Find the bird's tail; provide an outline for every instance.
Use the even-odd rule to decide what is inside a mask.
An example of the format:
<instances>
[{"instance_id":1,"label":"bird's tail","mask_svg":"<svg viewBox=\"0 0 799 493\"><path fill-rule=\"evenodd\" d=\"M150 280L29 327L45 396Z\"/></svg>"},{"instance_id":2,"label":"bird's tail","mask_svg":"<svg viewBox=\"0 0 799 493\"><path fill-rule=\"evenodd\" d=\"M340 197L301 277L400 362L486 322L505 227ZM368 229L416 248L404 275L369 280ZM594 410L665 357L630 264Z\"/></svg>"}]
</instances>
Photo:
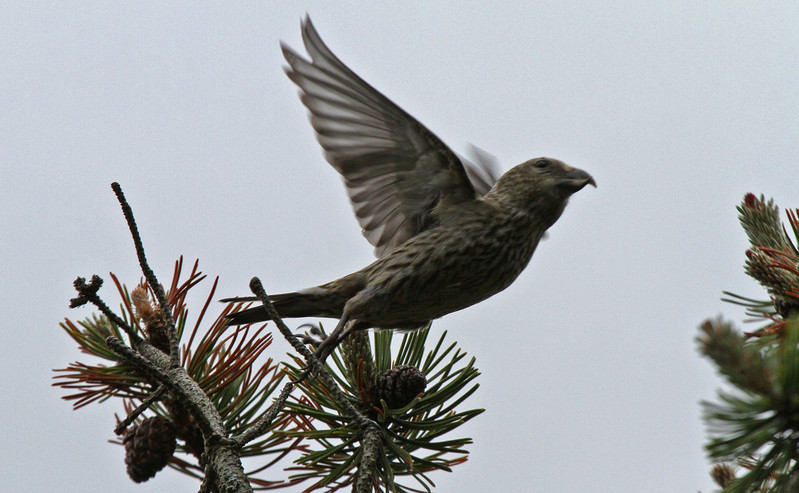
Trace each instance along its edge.
<instances>
[{"instance_id":1,"label":"bird's tail","mask_svg":"<svg viewBox=\"0 0 799 493\"><path fill-rule=\"evenodd\" d=\"M269 295L269 299L277 311L281 318L317 317L340 318L346 298L342 299L333 292L318 287L297 292ZM243 302L256 301L258 305L227 315L229 325L238 325L268 321L269 319L265 310L256 297L246 297L244 298L230 298L219 300L223 302Z\"/></svg>"}]
</instances>

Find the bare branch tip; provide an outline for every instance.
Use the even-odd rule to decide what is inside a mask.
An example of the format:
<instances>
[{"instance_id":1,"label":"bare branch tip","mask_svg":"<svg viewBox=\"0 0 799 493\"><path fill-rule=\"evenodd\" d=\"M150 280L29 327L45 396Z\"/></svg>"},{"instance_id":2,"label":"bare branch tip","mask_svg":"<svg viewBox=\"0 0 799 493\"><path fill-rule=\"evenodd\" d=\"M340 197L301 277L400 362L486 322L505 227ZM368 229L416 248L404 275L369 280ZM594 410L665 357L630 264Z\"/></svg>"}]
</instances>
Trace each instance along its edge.
<instances>
[{"instance_id":1,"label":"bare branch tip","mask_svg":"<svg viewBox=\"0 0 799 493\"><path fill-rule=\"evenodd\" d=\"M74 287L79 294L80 295L70 300L70 308L76 308L84 305L96 297L99 290L103 283L103 281L98 275L93 275L89 283L86 283L86 279L82 277L77 277L73 283Z\"/></svg>"},{"instance_id":2,"label":"bare branch tip","mask_svg":"<svg viewBox=\"0 0 799 493\"><path fill-rule=\"evenodd\" d=\"M113 182L111 185L112 190L120 203L124 205L126 202L121 186L118 182Z\"/></svg>"},{"instance_id":3,"label":"bare branch tip","mask_svg":"<svg viewBox=\"0 0 799 493\"><path fill-rule=\"evenodd\" d=\"M250 281L249 286L251 290L256 296L261 297L266 297L267 295L263 286L259 278L254 276Z\"/></svg>"}]
</instances>

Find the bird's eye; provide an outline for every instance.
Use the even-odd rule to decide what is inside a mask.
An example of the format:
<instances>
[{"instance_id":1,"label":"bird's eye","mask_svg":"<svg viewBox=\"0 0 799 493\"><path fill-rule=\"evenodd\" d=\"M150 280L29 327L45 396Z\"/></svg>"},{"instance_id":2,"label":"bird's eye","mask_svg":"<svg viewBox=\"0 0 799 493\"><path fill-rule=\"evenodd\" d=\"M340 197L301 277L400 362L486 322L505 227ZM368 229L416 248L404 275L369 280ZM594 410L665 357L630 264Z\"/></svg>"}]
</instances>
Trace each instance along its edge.
<instances>
[{"instance_id":1,"label":"bird's eye","mask_svg":"<svg viewBox=\"0 0 799 493\"><path fill-rule=\"evenodd\" d=\"M541 168L541 169L545 168L549 166L549 161L543 159L541 160L536 161L535 166L537 168Z\"/></svg>"}]
</instances>

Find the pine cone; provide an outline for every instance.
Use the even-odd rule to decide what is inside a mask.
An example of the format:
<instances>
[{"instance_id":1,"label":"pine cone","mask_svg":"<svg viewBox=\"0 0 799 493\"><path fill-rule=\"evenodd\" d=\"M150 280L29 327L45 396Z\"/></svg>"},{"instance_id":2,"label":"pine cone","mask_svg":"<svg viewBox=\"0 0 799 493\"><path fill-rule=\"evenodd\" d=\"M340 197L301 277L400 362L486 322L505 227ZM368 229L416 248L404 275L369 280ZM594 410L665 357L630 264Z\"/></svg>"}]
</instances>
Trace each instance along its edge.
<instances>
[{"instance_id":1,"label":"pine cone","mask_svg":"<svg viewBox=\"0 0 799 493\"><path fill-rule=\"evenodd\" d=\"M378 394L378 398L384 400L390 408L395 409L401 408L407 405L419 394L424 391L427 382L425 377L417 368L410 366L396 366L387 371L379 377L377 385Z\"/></svg>"},{"instance_id":2,"label":"pine cone","mask_svg":"<svg viewBox=\"0 0 799 493\"><path fill-rule=\"evenodd\" d=\"M787 319L799 314L799 300L780 297L776 297L774 300L774 305L777 312L783 319Z\"/></svg>"},{"instance_id":3,"label":"pine cone","mask_svg":"<svg viewBox=\"0 0 799 493\"><path fill-rule=\"evenodd\" d=\"M717 484L723 488L729 485L731 481L735 479L735 472L733 468L728 464L716 464L713 468L711 474L714 480Z\"/></svg>"},{"instance_id":4,"label":"pine cone","mask_svg":"<svg viewBox=\"0 0 799 493\"><path fill-rule=\"evenodd\" d=\"M154 476L159 471L165 467L176 447L175 430L171 422L163 417L157 416L144 419L140 425L131 427L127 430L123 439L126 452L125 462L129 476L133 481L138 483L146 481Z\"/></svg>"},{"instance_id":5,"label":"pine cone","mask_svg":"<svg viewBox=\"0 0 799 493\"><path fill-rule=\"evenodd\" d=\"M192 453L202 464L202 454L204 451L204 441L201 432L194 419L181 402L170 393L164 400L164 404L169 412L175 431L177 437L185 443L186 451Z\"/></svg>"}]
</instances>

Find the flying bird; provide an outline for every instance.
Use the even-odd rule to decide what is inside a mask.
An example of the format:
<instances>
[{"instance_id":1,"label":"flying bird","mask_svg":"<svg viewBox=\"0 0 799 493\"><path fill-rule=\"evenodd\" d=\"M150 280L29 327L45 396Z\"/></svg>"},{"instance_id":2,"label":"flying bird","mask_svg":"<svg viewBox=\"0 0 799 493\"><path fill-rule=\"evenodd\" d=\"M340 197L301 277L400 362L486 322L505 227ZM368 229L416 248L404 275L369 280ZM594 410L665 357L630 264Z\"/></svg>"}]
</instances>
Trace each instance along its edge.
<instances>
[{"instance_id":1,"label":"flying bird","mask_svg":"<svg viewBox=\"0 0 799 493\"><path fill-rule=\"evenodd\" d=\"M348 68L324 43L307 15L302 24L302 36L308 59L281 43L287 75L299 88L302 103L309 109L311 122L328 162L341 174L363 234L374 247L377 260L362 269L331 282L292 293L268 296L281 317L328 317L340 320L334 330L318 347L315 354L322 362L351 331L371 328L409 331L426 326L430 321L484 300L508 287L528 264L540 239L562 214L570 196L589 184L597 186L589 174L553 158L539 157L519 164L497 179L489 160L479 154L476 165L457 156L437 136ZM228 315L230 325L267 321L267 312L259 305ZM250 296L221 301L255 301Z\"/></svg>"}]
</instances>

